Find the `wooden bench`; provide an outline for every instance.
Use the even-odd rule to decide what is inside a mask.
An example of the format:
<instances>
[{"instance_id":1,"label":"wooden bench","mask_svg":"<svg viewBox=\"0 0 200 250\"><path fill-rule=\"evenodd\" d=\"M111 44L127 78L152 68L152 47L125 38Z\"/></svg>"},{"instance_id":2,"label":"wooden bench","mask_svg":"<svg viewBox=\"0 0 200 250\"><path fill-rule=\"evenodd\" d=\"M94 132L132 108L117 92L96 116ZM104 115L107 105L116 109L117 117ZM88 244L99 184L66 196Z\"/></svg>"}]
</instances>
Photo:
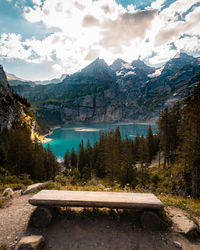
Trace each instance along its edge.
<instances>
[{"instance_id":1,"label":"wooden bench","mask_svg":"<svg viewBox=\"0 0 200 250\"><path fill-rule=\"evenodd\" d=\"M37 217L39 217L39 224L49 224L42 222L41 217L43 218L48 217L51 222L51 216L48 208L53 207L87 207L106 208L127 209L147 211L155 211L163 210L164 206L162 202L154 195L150 193L136 193L114 192L102 192L80 191L73 191L51 190L42 190L31 198L29 199L29 203L33 205L38 207L33 214L32 218L34 226L39 226ZM34 220L38 222L34 223Z\"/></svg>"}]
</instances>

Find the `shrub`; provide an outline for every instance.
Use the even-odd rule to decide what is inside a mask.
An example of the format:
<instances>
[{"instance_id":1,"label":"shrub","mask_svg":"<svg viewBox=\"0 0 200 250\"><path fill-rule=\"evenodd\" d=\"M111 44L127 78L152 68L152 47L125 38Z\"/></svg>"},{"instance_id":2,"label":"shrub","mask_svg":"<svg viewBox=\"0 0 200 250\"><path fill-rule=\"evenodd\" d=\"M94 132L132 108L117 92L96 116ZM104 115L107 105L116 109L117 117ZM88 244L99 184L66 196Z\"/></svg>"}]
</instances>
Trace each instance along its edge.
<instances>
[{"instance_id":1,"label":"shrub","mask_svg":"<svg viewBox=\"0 0 200 250\"><path fill-rule=\"evenodd\" d=\"M8 175L10 176L6 176L5 181L6 184L13 184L20 183L20 179L15 175Z\"/></svg>"},{"instance_id":2,"label":"shrub","mask_svg":"<svg viewBox=\"0 0 200 250\"><path fill-rule=\"evenodd\" d=\"M33 182L30 178L30 175L26 174L22 174L20 177L20 182L26 186L29 185L33 184Z\"/></svg>"},{"instance_id":3,"label":"shrub","mask_svg":"<svg viewBox=\"0 0 200 250\"><path fill-rule=\"evenodd\" d=\"M66 186L69 181L68 180L68 179L64 174L60 173L55 177L55 182L59 183L63 186Z\"/></svg>"},{"instance_id":4,"label":"shrub","mask_svg":"<svg viewBox=\"0 0 200 250\"><path fill-rule=\"evenodd\" d=\"M75 169L72 174L71 180L71 184L74 185L78 184L79 182L80 184L81 178L79 171L76 169Z\"/></svg>"}]
</instances>

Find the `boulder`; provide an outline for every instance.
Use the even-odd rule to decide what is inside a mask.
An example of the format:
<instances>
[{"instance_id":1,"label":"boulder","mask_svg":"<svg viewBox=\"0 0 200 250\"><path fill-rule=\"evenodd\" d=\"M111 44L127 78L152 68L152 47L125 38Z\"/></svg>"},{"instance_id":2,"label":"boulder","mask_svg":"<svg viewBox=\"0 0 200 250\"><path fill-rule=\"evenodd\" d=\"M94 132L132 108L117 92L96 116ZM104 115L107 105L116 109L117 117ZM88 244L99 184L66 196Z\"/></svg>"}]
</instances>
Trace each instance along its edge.
<instances>
[{"instance_id":1,"label":"boulder","mask_svg":"<svg viewBox=\"0 0 200 250\"><path fill-rule=\"evenodd\" d=\"M41 228L40 227L44 228L42 227L47 227L51 222L53 216L52 213L52 209L48 207L42 206L38 206L40 207L37 207L34 211L31 216L30 221L31 222L33 226Z\"/></svg>"},{"instance_id":2,"label":"boulder","mask_svg":"<svg viewBox=\"0 0 200 250\"><path fill-rule=\"evenodd\" d=\"M13 190L10 188L6 188L3 192L3 196L8 197L12 197L14 194Z\"/></svg>"},{"instance_id":3,"label":"boulder","mask_svg":"<svg viewBox=\"0 0 200 250\"><path fill-rule=\"evenodd\" d=\"M183 211L183 210L176 208L168 208L167 211L173 223L174 230L179 233L181 233L188 236L194 233L198 232L198 227L192 220L188 218L186 212Z\"/></svg>"},{"instance_id":4,"label":"boulder","mask_svg":"<svg viewBox=\"0 0 200 250\"><path fill-rule=\"evenodd\" d=\"M26 236L21 239L18 243L15 249L18 250L39 250L44 246L45 242L44 237L40 235L33 235L31 236Z\"/></svg>"},{"instance_id":5,"label":"boulder","mask_svg":"<svg viewBox=\"0 0 200 250\"><path fill-rule=\"evenodd\" d=\"M39 187L44 184L42 183L37 183L35 184L29 185L25 191L24 190L23 195L25 195L33 192Z\"/></svg>"},{"instance_id":6,"label":"boulder","mask_svg":"<svg viewBox=\"0 0 200 250\"><path fill-rule=\"evenodd\" d=\"M177 248L182 249L182 247L181 243L177 242L179 241L174 241L173 243L173 247L174 246Z\"/></svg>"},{"instance_id":7,"label":"boulder","mask_svg":"<svg viewBox=\"0 0 200 250\"><path fill-rule=\"evenodd\" d=\"M160 219L158 215L154 212L150 211L144 211L141 216L141 224L144 230L145 229L152 230L156 230L160 228Z\"/></svg>"}]
</instances>

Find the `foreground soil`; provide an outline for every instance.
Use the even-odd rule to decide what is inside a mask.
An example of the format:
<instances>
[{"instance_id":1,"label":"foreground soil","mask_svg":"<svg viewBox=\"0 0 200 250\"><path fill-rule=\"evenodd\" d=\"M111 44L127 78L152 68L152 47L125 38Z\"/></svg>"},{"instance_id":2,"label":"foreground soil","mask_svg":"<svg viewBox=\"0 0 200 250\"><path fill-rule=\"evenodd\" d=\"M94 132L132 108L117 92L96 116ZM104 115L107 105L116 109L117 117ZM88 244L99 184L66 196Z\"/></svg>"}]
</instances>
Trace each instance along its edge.
<instances>
[{"instance_id":1,"label":"foreground soil","mask_svg":"<svg viewBox=\"0 0 200 250\"><path fill-rule=\"evenodd\" d=\"M1 208L0 211L0 245L3 244L7 245L10 249L25 233L27 228L30 215L33 210L35 208L28 203L29 198L33 195L26 195L22 196L21 197L20 192L16 192L13 199L11 200L11 204L9 203L5 208Z\"/></svg>"},{"instance_id":2,"label":"foreground soil","mask_svg":"<svg viewBox=\"0 0 200 250\"><path fill-rule=\"evenodd\" d=\"M49 249L58 250L107 250L157 250L168 250L178 249L173 244L174 241L178 241L182 245L182 249L187 250L200 250L200 240L193 242L191 242L183 236L172 231L170 232L151 232L142 230L141 228L137 226L131 221L127 220L118 222L115 220L99 216L95 217L86 216L81 218L77 216L68 218L64 216L59 217L46 229L38 229L28 226L28 221L34 207L29 204L28 199L33 195L26 195L22 196L18 196L14 198L9 206L0 210L0 243L8 245L8 249L13 249L23 235L41 234L45 237L46 243L45 250Z\"/></svg>"}]
</instances>

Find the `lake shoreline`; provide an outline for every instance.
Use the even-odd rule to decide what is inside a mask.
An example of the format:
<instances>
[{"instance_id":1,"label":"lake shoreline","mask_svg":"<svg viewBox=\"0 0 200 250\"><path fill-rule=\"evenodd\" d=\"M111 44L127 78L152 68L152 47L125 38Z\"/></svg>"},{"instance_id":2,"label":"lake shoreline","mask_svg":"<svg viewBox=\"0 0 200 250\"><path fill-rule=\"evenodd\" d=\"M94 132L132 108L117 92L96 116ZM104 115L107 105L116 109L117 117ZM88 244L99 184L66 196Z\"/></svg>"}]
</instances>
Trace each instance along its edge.
<instances>
[{"instance_id":1,"label":"lake shoreline","mask_svg":"<svg viewBox=\"0 0 200 250\"><path fill-rule=\"evenodd\" d=\"M51 138L47 138L47 136L49 136L54 133L52 132L57 129L61 128L61 126L57 126L50 129L52 130L48 133L42 136L45 138L41 140L41 143L44 144L48 143L54 140Z\"/></svg>"},{"instance_id":2,"label":"lake shoreline","mask_svg":"<svg viewBox=\"0 0 200 250\"><path fill-rule=\"evenodd\" d=\"M68 125L62 126L56 130L53 130L53 134L47 136L48 142L46 139L43 143L43 146L46 148L49 143L51 149L54 153L57 158L63 158L65 153L67 149L71 152L73 146L75 152L78 152L80 143L83 141L84 145L86 146L88 139L92 147L98 140L99 142L99 137L101 133L106 133L107 131L114 130L118 127L120 127L120 133L122 138L124 139L127 137L134 140L137 134L146 136L150 124L152 127L153 133L157 133L157 126L152 124L140 122L122 122L124 123L119 123L89 124L78 124Z\"/></svg>"}]
</instances>

